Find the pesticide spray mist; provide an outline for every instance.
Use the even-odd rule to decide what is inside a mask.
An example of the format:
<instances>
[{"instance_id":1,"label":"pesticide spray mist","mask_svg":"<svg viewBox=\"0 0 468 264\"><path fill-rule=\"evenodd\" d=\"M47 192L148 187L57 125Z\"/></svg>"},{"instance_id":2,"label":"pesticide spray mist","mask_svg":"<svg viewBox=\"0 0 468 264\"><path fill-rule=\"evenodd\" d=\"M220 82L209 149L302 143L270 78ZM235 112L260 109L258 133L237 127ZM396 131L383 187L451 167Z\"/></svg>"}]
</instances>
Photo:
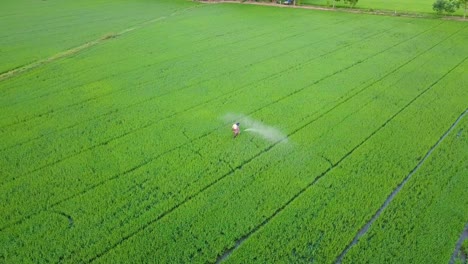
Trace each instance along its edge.
<instances>
[{"instance_id":1,"label":"pesticide spray mist","mask_svg":"<svg viewBox=\"0 0 468 264\"><path fill-rule=\"evenodd\" d=\"M240 122L241 131L253 133L271 142L279 142L277 141L287 142L288 140L287 136L278 129L272 126L269 126L251 118L241 114L228 113L222 118L226 122Z\"/></svg>"}]
</instances>

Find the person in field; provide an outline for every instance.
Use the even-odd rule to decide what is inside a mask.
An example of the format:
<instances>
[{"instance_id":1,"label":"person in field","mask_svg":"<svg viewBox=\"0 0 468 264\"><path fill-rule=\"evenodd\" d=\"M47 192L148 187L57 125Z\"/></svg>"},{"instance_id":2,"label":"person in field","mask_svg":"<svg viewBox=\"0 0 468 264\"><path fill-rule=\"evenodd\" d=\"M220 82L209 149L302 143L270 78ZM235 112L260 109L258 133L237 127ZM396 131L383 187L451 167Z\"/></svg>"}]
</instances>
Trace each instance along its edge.
<instances>
[{"instance_id":1,"label":"person in field","mask_svg":"<svg viewBox=\"0 0 468 264\"><path fill-rule=\"evenodd\" d=\"M240 132L240 123L235 123L232 125L232 129L234 136L235 139L239 134Z\"/></svg>"}]
</instances>

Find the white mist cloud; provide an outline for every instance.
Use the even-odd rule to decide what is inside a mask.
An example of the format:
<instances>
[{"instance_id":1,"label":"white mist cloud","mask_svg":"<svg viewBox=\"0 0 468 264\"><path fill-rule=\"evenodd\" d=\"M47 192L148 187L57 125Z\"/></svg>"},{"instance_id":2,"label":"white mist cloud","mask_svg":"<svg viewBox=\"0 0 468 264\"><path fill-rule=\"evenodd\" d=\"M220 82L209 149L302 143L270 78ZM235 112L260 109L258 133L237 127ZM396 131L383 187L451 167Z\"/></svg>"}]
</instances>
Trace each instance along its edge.
<instances>
[{"instance_id":1,"label":"white mist cloud","mask_svg":"<svg viewBox=\"0 0 468 264\"><path fill-rule=\"evenodd\" d=\"M229 113L224 115L222 119L226 122L233 122L231 123L239 122L242 131L253 133L260 136L266 140L273 142L279 142L277 141L287 142L288 140L287 136L278 129L272 126L269 126L261 122L251 118L242 114Z\"/></svg>"}]
</instances>

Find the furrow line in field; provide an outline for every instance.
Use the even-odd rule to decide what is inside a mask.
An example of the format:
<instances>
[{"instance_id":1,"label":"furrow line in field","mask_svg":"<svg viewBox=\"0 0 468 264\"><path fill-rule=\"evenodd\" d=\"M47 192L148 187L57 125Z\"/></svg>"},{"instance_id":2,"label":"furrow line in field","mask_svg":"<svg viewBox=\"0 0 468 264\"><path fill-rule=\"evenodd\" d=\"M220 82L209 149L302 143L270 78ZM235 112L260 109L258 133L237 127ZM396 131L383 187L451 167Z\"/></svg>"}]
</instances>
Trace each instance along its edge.
<instances>
[{"instance_id":1,"label":"furrow line in field","mask_svg":"<svg viewBox=\"0 0 468 264\"><path fill-rule=\"evenodd\" d=\"M114 35L106 35L96 40L88 42L79 46L59 53L52 56L48 58L36 61L2 73L0 73L0 82L19 75L26 72L64 58L69 57L80 52L107 41L122 35L140 28L150 23L158 22L167 18L168 16L164 16L156 18L144 22L139 25L129 28L125 29L118 33ZM180 13L201 6L197 5L176 11L169 15L169 16L173 16Z\"/></svg>"},{"instance_id":2,"label":"furrow line in field","mask_svg":"<svg viewBox=\"0 0 468 264\"><path fill-rule=\"evenodd\" d=\"M100 182L81 192L66 198L55 203L49 206L54 206L78 196L83 194L104 184L112 180L114 180L135 170L142 167L166 154L181 148L191 143L191 141L188 141L157 156L151 159L138 164L127 170L122 173L115 175L112 177ZM135 131L134 129L133 131L123 134L94 146L61 160L51 163L29 172L24 175L14 178L13 180L26 175L47 167L54 165L62 161L90 150L95 147L105 145L116 139L121 138ZM39 213L40 211L35 213L6 226L0 228L0 232L1 231L10 227L21 223ZM213 130L202 135L197 138L192 140L193 141L201 139L213 133ZM331 109L324 114L313 120L309 124L321 118L331 111L337 107L337 106ZM137 129L136 130L142 129L151 125L153 124L151 123ZM171 115L164 118L165 119L170 118L179 113L176 113ZM195 106L184 111L187 112L198 106ZM268 151L272 146L260 153ZM258 109L249 114L251 114L256 112L260 110ZM240 168L247 163L243 163L239 168ZM223 126L219 126L217 129L221 128ZM203 192L207 187L202 189ZM274 76L277 74L273 74L270 76ZM257 154L254 158L259 156ZM211 186L215 183L208 185ZM354 97L356 94L351 96ZM252 160L254 159L250 159L249 162ZM267 77L263 79L270 78ZM222 179L219 179L217 182ZM226 95L222 95L221 97ZM222 177L226 177L226 175ZM194 195L198 195L198 193ZM181 204L177 205L180 206Z\"/></svg>"},{"instance_id":3,"label":"furrow line in field","mask_svg":"<svg viewBox=\"0 0 468 264\"><path fill-rule=\"evenodd\" d=\"M468 239L468 223L467 223L464 228L457 242L453 253L449 261L449 264L455 264L456 262L456 260L460 253L461 254L462 254L461 250L463 242ZM465 262L467 257L468 256L465 256ZM468 252L463 252L466 254L468 254Z\"/></svg>"},{"instance_id":4,"label":"furrow line in field","mask_svg":"<svg viewBox=\"0 0 468 264\"><path fill-rule=\"evenodd\" d=\"M353 152L359 148L375 135L389 123L419 98L433 87L435 83L424 90L415 97L403 107L394 114L362 141L347 153L338 161L331 167L326 170L319 175L311 182L297 193L283 205L277 209L274 213L267 218L261 223L246 234L237 240L234 247L228 249L218 256L216 263L221 263L231 255L233 251L237 249L246 240L252 235L266 225L276 216L280 213L290 204L327 174L332 170L337 167L340 163L350 156ZM291 135L299 131L305 127L306 125L292 132ZM455 69L458 65L454 67Z\"/></svg>"},{"instance_id":5,"label":"furrow line in field","mask_svg":"<svg viewBox=\"0 0 468 264\"><path fill-rule=\"evenodd\" d=\"M177 115L185 113L209 103L216 100L227 96L241 90L246 89L249 85L257 82L266 80L272 77L277 77L279 73L283 73L286 71L279 71L254 82L250 83L239 88L218 96L188 108L184 110L170 115L162 118L158 120L152 121L144 125L134 129L128 131L119 135L106 140L100 143L81 150L71 155L65 157L61 159L49 163L35 169L27 172L19 176L12 179L13 180L30 174L40 170L59 163L63 161L93 149L107 144L143 129L147 128L158 123L162 121L173 117ZM304 63L304 64L309 63L313 60L320 58L337 51L338 48L334 50L321 55ZM323 78L313 83L316 84L320 81L322 81L334 75L332 74ZM290 96L290 94L268 105L267 106L271 105L280 101ZM81 123L78 123L73 125L64 129L73 128ZM155 98L150 98L143 101L145 102L153 100ZM286 70L287 71L292 71L296 69L293 67ZM300 89L301 91L305 89L311 85L309 85ZM253 112L254 113L266 107L265 106ZM45 134L36 138L39 139L46 135ZM9 147L0 150L3 151L9 149ZM382 33L376 33L374 36L381 34ZM6 183L8 183L4 181L0 186ZM342 68L341 70L337 72L343 72ZM230 96L226 97L230 99ZM137 105L138 103L133 104ZM353 64L353 66L357 64ZM104 116L105 114L101 115Z\"/></svg>"},{"instance_id":6,"label":"furrow line in field","mask_svg":"<svg viewBox=\"0 0 468 264\"><path fill-rule=\"evenodd\" d=\"M157 218L153 219L137 229L124 236L118 241L98 254L86 261L86 263L90 263L101 257L109 252L116 247L147 228L148 227L166 216L170 214L181 206L185 204L205 191L215 185L221 181L234 173L260 156L267 152L285 139L278 141L267 147L252 157L245 161L241 164L235 167L231 170L202 188L197 192L187 197L181 202L175 205L169 209L161 213Z\"/></svg>"},{"instance_id":7,"label":"furrow line in field","mask_svg":"<svg viewBox=\"0 0 468 264\"><path fill-rule=\"evenodd\" d=\"M81 191L63 199L48 205L47 207L38 211L10 224L0 227L0 232L13 226L20 224L29 219L50 208L77 197L82 195L97 188L98 187L127 174L137 170L154 161L172 152L182 148L188 145L194 141L196 141L208 136L214 132L214 130L205 133L197 138L193 139L171 149L165 151L165 152L161 153L156 156L146 160L126 170L121 173L116 174L111 177L97 183L84 190ZM220 125L217 129L222 127Z\"/></svg>"},{"instance_id":8,"label":"furrow line in field","mask_svg":"<svg viewBox=\"0 0 468 264\"><path fill-rule=\"evenodd\" d=\"M125 236L119 241L109 248L105 249L104 251L90 259L88 263L93 261L101 257L116 247L161 219L174 211L178 208L204 192L208 189L234 173L235 171L240 169L271 149L283 141L277 141L266 148L251 158L234 168L235 170L230 171L201 189L196 193L188 197L183 201L170 209L164 212L159 216L136 230ZM388 123L402 110L401 110L389 119L380 127L344 156L336 163L331 167L314 179L314 181L308 185L297 194L284 205L274 212L274 214L268 218L246 235L237 241L236 242L234 247L219 255L224 259L218 258L217 263L228 257L232 251L242 244L242 242L255 232L262 226L266 224L302 193L319 180L323 176L340 163L359 147ZM326 113L325 113L311 121L306 125L300 127L288 134L288 138L303 129L308 125L323 117Z\"/></svg>"},{"instance_id":9,"label":"furrow line in field","mask_svg":"<svg viewBox=\"0 0 468 264\"><path fill-rule=\"evenodd\" d=\"M16 178L15 179L26 176L37 171L41 170L50 166L52 166L81 154L92 150L99 147L106 145L114 141L134 133L138 131L149 127L157 123L173 117L181 113L190 111L194 108L198 107L199 106L194 106L192 107L187 109L181 112L175 113L174 113L159 120L155 122L151 122L135 129L127 131L117 136L111 138L104 141L81 150L78 152L42 166L28 172ZM180 146L180 145L176 147L172 150L179 148ZM190 142L185 143L186 144ZM203 136L206 134L202 135Z\"/></svg>"},{"instance_id":10,"label":"furrow line in field","mask_svg":"<svg viewBox=\"0 0 468 264\"><path fill-rule=\"evenodd\" d=\"M344 100L330 109L326 112L323 114L326 114L330 112L336 108L347 102L353 98L366 90L375 84L379 82L398 71L398 70L412 62L421 56L434 48L451 37L457 34L453 32L453 34L437 43L429 48L417 54L412 58L406 61L402 64L375 81L365 86L350 96L345 98ZM357 89L354 89L349 92L353 92ZM304 126L304 127L308 125L308 123L307 122ZM316 113L312 113L311 115L312 115Z\"/></svg>"},{"instance_id":11,"label":"furrow line in field","mask_svg":"<svg viewBox=\"0 0 468 264\"><path fill-rule=\"evenodd\" d=\"M41 21L41 28L37 28L28 30L23 30L20 32L15 32L15 37L21 36L25 35L26 36L43 32L45 27L49 33L46 37L52 37L55 35L59 35L61 31L58 30L68 29L76 25L76 23L70 23L70 21L66 21L60 20L57 18L65 19L74 17L70 16L61 16L59 17L54 17L58 19L54 20ZM118 20L118 18L110 18L102 15L100 19L96 19L93 17L84 17L81 19L86 19L87 23L91 23L96 24L103 22L108 22L111 20ZM138 23L135 24L138 25ZM48 11L43 11L46 12Z\"/></svg>"},{"instance_id":12,"label":"furrow line in field","mask_svg":"<svg viewBox=\"0 0 468 264\"><path fill-rule=\"evenodd\" d=\"M29 101L34 100L41 99L48 96L63 93L74 89L83 85L81 84L67 87L67 89L59 89L55 91L40 95L35 97L27 98L27 100L19 101L12 102L9 106L13 106L18 104L22 104ZM185 54L180 56L167 59L148 64L143 67L143 68L147 68L154 65L163 63L171 61L178 58L182 58L185 56L191 56L195 54L200 53L203 51L212 50L212 46L204 49L195 51L195 52L189 54ZM230 42L230 45L240 43L243 41L251 40L253 38L261 37L270 34L275 31L268 31L270 32L265 32L246 39L241 39L234 41ZM118 75L122 73L126 73L126 74L138 71L142 68L135 68L136 69L121 71L122 72L113 73L112 76ZM211 36L206 38L203 40L196 41L193 43L201 42L206 40L210 40L218 36ZM111 77L104 77L99 79L91 81L93 82L97 81L104 80ZM170 49L174 49L171 47L164 50L159 50L160 53L164 52ZM82 71L83 72L89 71L91 69L83 68ZM161 76L165 78L168 74L164 75ZM96 69L94 68L90 71L95 71ZM123 61L121 58L117 61ZM237 31L232 31L235 32ZM80 73L82 72L77 72Z\"/></svg>"},{"instance_id":13,"label":"furrow line in field","mask_svg":"<svg viewBox=\"0 0 468 264\"><path fill-rule=\"evenodd\" d=\"M212 49L213 48L209 47L199 50L198 50L191 54L191 55L199 53L206 51L208 51ZM230 42L230 46L231 45L247 40L251 39L251 37L250 37L246 39L241 39L233 41ZM278 29L276 29L265 33L259 34L253 37L259 37L263 35L269 34L273 32L278 32ZM349 19L345 20L341 20L337 22L330 24L332 25L336 24L343 23L350 20L357 20L355 19ZM167 61L171 60L175 58L183 58L189 55L186 54L185 55L181 55L177 57L176 57L166 60ZM207 37L203 39L196 41L198 42L199 41L208 40L214 37L215 37L219 36L218 35L211 37ZM240 32L244 29L242 29L236 30ZM231 31L233 32L229 32L229 34L230 34L237 31ZM326 27L323 25L317 28L324 27ZM285 29L281 30L284 31L288 31ZM228 35L225 33L221 35ZM142 24L145 23L144 21ZM119 35L120 33L116 34ZM142 26L138 27L139 28Z\"/></svg>"},{"instance_id":14,"label":"furrow line in field","mask_svg":"<svg viewBox=\"0 0 468 264\"><path fill-rule=\"evenodd\" d=\"M215 32L211 32L215 34L216 35L211 35L206 37L195 40L191 43L195 44L200 42L204 42L220 36L220 34L216 34L216 30ZM236 30L228 31L223 31L223 35L222 33L221 36L229 35L241 32L246 28L241 28ZM90 71L95 71L96 69L94 66L92 69L88 68L82 68L81 71L76 72L79 74ZM173 46L165 49L158 50L159 53L161 53L174 48ZM270 33L275 31L273 31L265 33L259 34L252 37L259 37ZM184 36L185 32L178 34L170 37L173 37ZM172 59L167 59L162 61L158 61L158 63L170 61ZM77 85L68 87L66 88L70 89L75 88L80 85ZM240 40L231 42L229 43L234 43L242 41L246 39L240 39ZM112 76L118 75L122 73L123 72L119 72L112 74ZM126 73L136 71L139 69L135 69L130 71L125 71ZM20 103L22 102L14 102L10 105L14 105ZM99 78L101 79L93 80L95 81L99 81L107 78ZM58 92L62 92L64 90L60 88ZM35 98L30 98L31 100L39 98L37 97L33 97ZM150 66L154 64L150 64L146 66ZM205 49L203 50L209 50L209 48ZM118 60L119 62L124 60ZM55 94L53 93L48 93L51 94ZM103 66L101 67L105 67L107 66Z\"/></svg>"},{"instance_id":15,"label":"furrow line in field","mask_svg":"<svg viewBox=\"0 0 468 264\"><path fill-rule=\"evenodd\" d=\"M91 186L85 190L65 198L47 206L49 208L57 205L79 196L84 194L95 189L100 186L105 184L110 181L117 179L120 177L132 172L170 153L188 145L193 142L201 139L210 135L217 129L221 128L223 126L220 126L215 129L204 134L195 139L191 139L186 136L189 141L166 151L150 159L144 161L128 169L123 172L106 179ZM10 227L21 223L31 218L36 215L45 210L44 209L37 212L27 216L23 218L8 225L1 227L0 232ZM231 168L231 172L234 172L236 168L242 168L242 166L253 160L253 158L235 168ZM203 188L202 191L206 190L209 187L220 181L222 179L218 179L213 183L209 184L209 186ZM49 166L59 163L60 161L54 163L40 168L36 170L29 172L31 173ZM264 153L272 147L271 145L268 149L261 152L254 157L258 157L260 153ZM220 177L223 178L229 175L229 173ZM256 110L249 114L254 114L257 110ZM199 192L192 196L197 196L200 192ZM184 203L182 203L176 206L178 207ZM108 143L103 143L101 145L105 145ZM172 118L170 116L166 118Z\"/></svg>"},{"instance_id":16,"label":"furrow line in field","mask_svg":"<svg viewBox=\"0 0 468 264\"><path fill-rule=\"evenodd\" d=\"M79 46L54 55L48 58L33 62L2 73L0 73L0 82L18 75L28 71L39 67L57 60L63 58L70 56L88 48L92 47L104 41L108 40L107 36L103 36L96 40L88 42Z\"/></svg>"},{"instance_id":17,"label":"furrow line in field","mask_svg":"<svg viewBox=\"0 0 468 264\"><path fill-rule=\"evenodd\" d=\"M93 190L107 182L114 180L122 176L137 170L142 167L150 163L153 159L150 159L136 165L122 172L95 184L90 186L86 189L51 204L49 204L44 208L36 212L26 216L23 218L2 227L0 227L0 232L11 227L22 223L43 212L48 210L53 207ZM174 149L169 150L161 154L154 158L156 159L180 148L189 143L185 143L185 144L178 147Z\"/></svg>"},{"instance_id":18,"label":"furrow line in field","mask_svg":"<svg viewBox=\"0 0 468 264\"><path fill-rule=\"evenodd\" d=\"M344 257L351 248L358 243L360 238L364 235L381 214L388 206L392 202L394 198L400 191L406 183L411 177L417 171L432 153L435 149L448 135L455 127L464 116L468 113L468 109L466 109L440 138L429 150L425 155L404 179L398 185L387 198L381 206L376 212L370 220L362 227L353 239L351 243L343 250L334 263L341 263Z\"/></svg>"},{"instance_id":19,"label":"furrow line in field","mask_svg":"<svg viewBox=\"0 0 468 264\"><path fill-rule=\"evenodd\" d=\"M306 89L312 85L315 85L323 81L328 78L345 71L369 59L385 52L405 42L415 38L422 34L429 31L430 29L420 33L409 39L403 41L373 55L363 60L357 62L347 67L341 69L335 72L316 81L310 85L305 86L265 106L257 110L258 111L281 101L302 91ZM406 61L398 67L388 73L384 75L380 78L364 87L345 99L345 100L339 103L326 112L324 113L326 114L330 112L344 103L345 103L370 87L375 84L394 73L403 67L416 59L425 53L429 51L459 32L456 32L446 38L438 42L434 45L427 49L417 54L411 59ZM349 91L352 93L355 89ZM442 24L441 23L434 27L436 27ZM308 116L315 114L315 112ZM303 125L307 126L308 124Z\"/></svg>"},{"instance_id":20,"label":"furrow line in field","mask_svg":"<svg viewBox=\"0 0 468 264\"><path fill-rule=\"evenodd\" d=\"M218 258L217 263L225 259L249 237L265 225L279 213L284 210L287 206L313 185L330 171L337 166L344 160L387 125L390 122L421 96L433 87L435 85L432 85L420 93L407 104L393 115L361 142L346 154L329 168L318 176L310 183L296 194L281 207L277 209L274 213L259 225L246 235L242 237L236 242L234 247L227 250ZM199 195L222 180L233 174L233 173L257 158L267 152L281 142L282 140L274 143L240 165L234 168L235 170L229 172L217 179L198 191L198 192L188 197L183 201L146 224L135 231L124 237L110 248L109 248L92 258L87 262L92 262L101 257L119 245L145 229L152 224L156 222ZM314 122L326 115L338 106L336 106L304 125L292 131L288 136L289 137L295 134ZM348 99L339 104L341 104L349 100Z\"/></svg>"},{"instance_id":21,"label":"furrow line in field","mask_svg":"<svg viewBox=\"0 0 468 264\"><path fill-rule=\"evenodd\" d=\"M146 163L143 164L139 164L139 167L140 167L146 164ZM105 184L105 182L107 182L107 181L102 182L99 185ZM333 110L334 108L331 109L331 110L328 111L327 113ZM352 95L352 97L356 96L357 94ZM175 148L176 149L180 148L181 146L178 146L177 148ZM347 101L347 100L343 101L341 104ZM117 177L112 177L112 179L117 178ZM189 143L186 143L184 145L185 145ZM321 117L325 115L322 115ZM14 223L14 224L17 224L17 223ZM362 90L360 92L362 92ZM124 175L125 173L123 174ZM22 219L21 222L22 222ZM6 227L3 227L6 228ZM369 85L370 86L370 85ZM348 99L349 100L349 99ZM337 106L336 106L337 107ZM326 113L325 113L326 114ZM320 117L319 117L320 118ZM305 126L304 126L305 127ZM203 136L202 136L203 137ZM201 138L201 137L200 137ZM102 144L101 144L102 145ZM174 149L173 149L174 150ZM121 175L120 175L121 176ZM119 177L119 176L118 176ZM10 225L9 225L10 226ZM2 229L3 229L3 228Z\"/></svg>"},{"instance_id":22,"label":"furrow line in field","mask_svg":"<svg viewBox=\"0 0 468 264\"><path fill-rule=\"evenodd\" d=\"M97 99L130 89L130 87L125 87L100 96L86 99L82 101L52 109L20 120L0 127L0 129L7 128L16 125L20 125L29 121L46 116L50 114L60 112L56 110L65 110L70 107L86 103L92 100L97 100ZM166 92L153 97L154 99L197 86L209 81L214 78L220 78L220 77L244 70L242 66L237 69L222 73L210 78L199 81L188 86ZM340 35L336 34L319 41L308 43L297 48L293 49L268 57L257 62L251 62L249 63L261 63L275 58L281 56L289 54L315 43L319 43ZM50 93L44 94L38 97L30 98L26 101L35 100L45 98L49 96L64 92L82 86L80 85L74 85L68 89ZM298 33L276 40L256 46L247 48L248 50L265 46L281 41L301 35L302 31ZM274 31L260 34L254 37L261 37L261 36L270 34ZM162 62L158 62L143 66L146 68ZM19 102L14 102L12 105L14 105L26 102L24 100ZM125 72L128 73L140 70L140 68ZM341 23L348 20L340 20L335 24ZM174 60L174 58L163 61L164 62ZM210 62L218 60L217 58L213 58ZM142 83L143 85L151 82L147 81ZM233 41L234 44L242 41ZM278 70L277 74L283 72ZM340 48L349 46L348 44ZM285 71L290 71L290 69L286 69ZM99 80L104 80L107 78L103 78ZM167 73L164 77L171 73ZM137 102L133 105L139 104Z\"/></svg>"},{"instance_id":23,"label":"furrow line in field","mask_svg":"<svg viewBox=\"0 0 468 264\"><path fill-rule=\"evenodd\" d=\"M306 126L306 125L311 123L317 120L325 115L337 107L338 106L336 106L331 109L317 118L309 122L305 125L299 128L296 132ZM133 169L122 174L119 174L119 176L123 175L138 168L139 167L143 166L149 162L145 162L145 163L139 165L135 167L133 167ZM213 132L210 132L206 134L199 137L200 138L204 137L212 133ZM186 143L176 148L177 149L183 146L184 145L191 143L189 142ZM350 99L347 99L340 103L340 104L344 103ZM351 96L353 97L357 95L358 94L355 94ZM99 184L101 185L105 183L106 182L103 182ZM174 150L173 148L172 150L168 150L170 151ZM19 221L21 221L21 222L25 219ZM61 202L60 200L59 204ZM3 229L7 227L2 228ZM117 177L112 177L115 178ZM101 145L103 145L102 143ZM16 222L15 224L17 224ZM362 90L361 91L362 93Z\"/></svg>"},{"instance_id":24,"label":"furrow line in field","mask_svg":"<svg viewBox=\"0 0 468 264\"><path fill-rule=\"evenodd\" d=\"M218 179L217 181L209 185L202 189L200 193L203 192L204 191L211 186L212 186L221 180L222 179ZM266 152L267 151L273 147L274 146L270 146L267 150L266 148L263 152L262 151L259 155ZM133 167L131 171L132 171L138 169L138 167ZM144 164L140 164L140 166L139 167L143 166L149 162L145 162ZM245 163L241 165L237 168L241 168L243 165L247 164ZM200 194L198 193L194 195L193 195L191 199L197 195ZM54 205L58 204L59 203L64 201L61 201L55 204ZM122 176L120 175L116 176L118 177ZM125 172L127 173L130 172L130 171ZM251 161L246 161L248 162L252 161L250 160ZM177 205L180 206L181 204ZM296 132L298 131L297 129ZM90 190L85 190L88 191ZM29 218L32 216L28 217ZM186 144L188 144L187 142ZM224 177L226 177L225 175ZM69 199L71 199L70 197Z\"/></svg>"},{"instance_id":25,"label":"furrow line in field","mask_svg":"<svg viewBox=\"0 0 468 264\"><path fill-rule=\"evenodd\" d=\"M61 112L71 107L76 106L85 105L90 102L98 100L108 96L113 95L126 90L133 89L130 85L101 95L75 102L29 116L18 121L1 126L0 129L7 129L16 125L21 125L39 118L47 117L48 115ZM156 99L177 92L197 86L209 81L214 78L217 78L244 70L240 67L237 69L230 71L208 78L178 89L174 89L157 95L148 99ZM85 84L71 86L67 89L44 94L37 97L29 98L26 100L15 102L9 106L12 106L34 100L40 100L50 96L66 92L85 85ZM257 63L278 57L294 51L304 47L303 45L302 47L277 55L269 57L259 62L253 62ZM279 40L280 41L300 35L302 33L298 33ZM141 70L141 68L136 68L132 70L124 72L127 74ZM153 82L151 81L146 81L138 84L141 86ZM135 103L132 105L137 105L143 102L151 101L146 99ZM147 68L162 62L157 62L143 67ZM171 73L168 73L159 77L163 78L166 77ZM105 77L98 80L105 80L112 77ZM257 48L257 47L250 47L250 49ZM174 59L169 59L165 61L170 61ZM271 44L272 42L265 44L266 45ZM217 59L213 59L214 62ZM277 42L278 40L273 41ZM262 45L258 47L264 46Z\"/></svg>"},{"instance_id":26,"label":"furrow line in field","mask_svg":"<svg viewBox=\"0 0 468 264\"><path fill-rule=\"evenodd\" d=\"M149 161L142 164L140 164L133 168L131 170L124 173L123 173L123 175L140 167L152 161ZM336 106L325 113L319 117L317 119L322 117L329 112L335 108L338 106ZM189 142L186 143L176 148L177 149L185 145L191 143ZM340 103L340 104L344 103L350 99L351 98L349 98ZM101 185L108 181L104 181L97 185ZM201 138L208 135L209 134L208 132L207 135L202 135L202 136L198 138ZM120 175L112 178L116 178L122 175L122 174L118 174ZM315 121L316 120L312 120L312 121L308 123L309 124ZM23 219L19 221L21 222L26 219L23 218ZM358 94L355 94L351 96L353 97L357 95ZM379 81L385 77L385 76L378 80ZM57 204L61 202L63 202L64 201L59 201ZM305 127L307 124L303 126L301 127ZM15 224L19 223L17 222L13 223ZM7 228L5 227L1 229L4 230L2 229ZM404 63L407 64L408 62ZM388 75L391 74L390 72ZM359 91L362 92L362 91L363 90ZM174 150L173 148L172 150ZM171 151L170 149L169 151ZM155 159L157 159L156 157ZM67 198L66 200L68 200ZM11 226L10 224L9 226ZM414 61L414 58L413 59Z\"/></svg>"},{"instance_id":27,"label":"furrow line in field","mask_svg":"<svg viewBox=\"0 0 468 264\"><path fill-rule=\"evenodd\" d=\"M392 202L394 198L400 191L406 183L412 176L422 165L432 153L437 146L442 142L455 127L464 116L468 113L468 109L466 109L440 138L428 151L425 155L411 171L399 184L392 192L378 209L372 217L358 232L353 239L340 254L336 259L335 263L340 263L344 257L351 248L358 243L360 238L364 235L381 214L388 206ZM446 76L456 68L468 59L467 57L451 69L436 81L432 84L413 100L413 101L432 88Z\"/></svg>"}]
</instances>

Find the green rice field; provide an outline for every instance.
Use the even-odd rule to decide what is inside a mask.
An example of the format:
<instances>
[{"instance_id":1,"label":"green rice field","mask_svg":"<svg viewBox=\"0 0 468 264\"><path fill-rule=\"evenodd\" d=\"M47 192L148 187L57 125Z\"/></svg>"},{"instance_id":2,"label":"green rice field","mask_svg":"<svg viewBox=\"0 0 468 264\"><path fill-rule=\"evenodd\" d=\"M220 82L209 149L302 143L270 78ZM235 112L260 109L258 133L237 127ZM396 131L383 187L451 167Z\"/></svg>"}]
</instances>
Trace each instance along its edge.
<instances>
[{"instance_id":1,"label":"green rice field","mask_svg":"<svg viewBox=\"0 0 468 264\"><path fill-rule=\"evenodd\" d=\"M61 0L4 0L0 15L0 46L0 263L468 263L468 23L461 21L371 15L231 3L211 4L180 0ZM235 139L230 126L239 121L241 132Z\"/></svg>"}]
</instances>

